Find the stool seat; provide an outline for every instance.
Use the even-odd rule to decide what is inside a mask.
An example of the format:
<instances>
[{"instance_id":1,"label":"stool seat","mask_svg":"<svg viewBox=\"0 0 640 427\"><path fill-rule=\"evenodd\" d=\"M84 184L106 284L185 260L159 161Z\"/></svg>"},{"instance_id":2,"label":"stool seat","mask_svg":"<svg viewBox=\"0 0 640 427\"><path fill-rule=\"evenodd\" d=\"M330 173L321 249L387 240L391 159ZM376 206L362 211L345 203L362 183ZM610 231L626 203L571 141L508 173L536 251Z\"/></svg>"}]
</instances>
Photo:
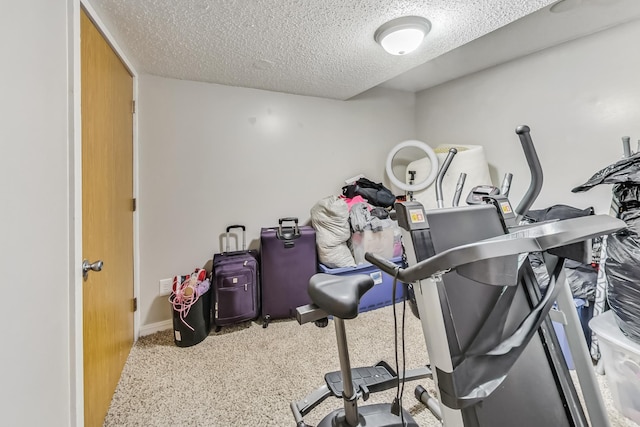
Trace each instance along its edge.
<instances>
[{"instance_id":1,"label":"stool seat","mask_svg":"<svg viewBox=\"0 0 640 427\"><path fill-rule=\"evenodd\" d=\"M339 276L322 273L318 273L311 277L309 284L308 291L310 297L313 303L330 315L344 319L352 319L358 316L358 306L361 298L367 291L373 287L374 283L373 279L368 275L360 274L345 276Z\"/></svg>"}]
</instances>

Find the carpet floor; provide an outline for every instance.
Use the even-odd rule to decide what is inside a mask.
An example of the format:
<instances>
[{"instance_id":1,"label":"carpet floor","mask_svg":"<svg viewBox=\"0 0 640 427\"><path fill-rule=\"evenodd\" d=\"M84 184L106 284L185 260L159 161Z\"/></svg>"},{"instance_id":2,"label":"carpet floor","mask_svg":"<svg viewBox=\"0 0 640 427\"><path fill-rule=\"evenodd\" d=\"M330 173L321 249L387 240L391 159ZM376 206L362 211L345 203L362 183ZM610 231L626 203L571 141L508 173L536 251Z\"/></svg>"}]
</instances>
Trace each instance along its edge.
<instances>
[{"instance_id":1,"label":"carpet floor","mask_svg":"<svg viewBox=\"0 0 640 427\"><path fill-rule=\"evenodd\" d=\"M133 348L127 361L104 424L110 426L295 426L289 403L302 398L322 384L324 373L339 370L333 322L325 329L309 324L300 326L294 320L274 321L264 330L258 322L248 322L211 333L204 341L192 347L180 348L175 345L171 330L140 338ZM394 344L394 326L392 306L361 314L346 323L352 367L373 365L383 359L395 367ZM424 366L428 360L420 323L406 308L406 368ZM421 427L441 426L436 418L413 397L413 390L417 384L422 384L434 395L434 389L430 379L406 383L403 402ZM635 423L625 418L614 408L604 377L598 377L612 427L638 427ZM314 425L332 410L341 407L341 400L330 397L304 419L309 425ZM373 395L366 403L390 403L397 392L393 389ZM401 313L403 304L397 304L397 312Z\"/></svg>"}]
</instances>

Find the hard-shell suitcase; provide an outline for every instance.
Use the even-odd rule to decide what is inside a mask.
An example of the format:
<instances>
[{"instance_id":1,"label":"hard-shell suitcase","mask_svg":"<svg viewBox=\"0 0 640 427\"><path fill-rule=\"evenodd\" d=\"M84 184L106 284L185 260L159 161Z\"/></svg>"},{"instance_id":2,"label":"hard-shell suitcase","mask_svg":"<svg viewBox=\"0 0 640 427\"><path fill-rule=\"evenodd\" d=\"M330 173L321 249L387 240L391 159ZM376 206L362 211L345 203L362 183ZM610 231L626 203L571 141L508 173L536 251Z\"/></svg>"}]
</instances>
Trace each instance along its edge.
<instances>
[{"instance_id":1,"label":"hard-shell suitcase","mask_svg":"<svg viewBox=\"0 0 640 427\"><path fill-rule=\"evenodd\" d=\"M317 271L316 234L314 229L310 226L298 226L298 218L280 218L278 227L262 228L260 248L261 256L262 305L261 309L263 321L263 327L267 327L271 319L295 317L295 307L311 303L307 290L309 280ZM293 225L283 226L285 222L293 222Z\"/></svg>"},{"instance_id":2,"label":"hard-shell suitcase","mask_svg":"<svg viewBox=\"0 0 640 427\"><path fill-rule=\"evenodd\" d=\"M245 225L233 225L226 228L226 252L214 254L213 259L212 282L213 291L212 302L213 321L216 326L216 332L222 326L234 324L245 321L256 319L259 315L259 294L260 290L259 281L258 253L253 250L246 250ZM230 252L229 237L229 231L235 228L242 228L242 250Z\"/></svg>"}]
</instances>

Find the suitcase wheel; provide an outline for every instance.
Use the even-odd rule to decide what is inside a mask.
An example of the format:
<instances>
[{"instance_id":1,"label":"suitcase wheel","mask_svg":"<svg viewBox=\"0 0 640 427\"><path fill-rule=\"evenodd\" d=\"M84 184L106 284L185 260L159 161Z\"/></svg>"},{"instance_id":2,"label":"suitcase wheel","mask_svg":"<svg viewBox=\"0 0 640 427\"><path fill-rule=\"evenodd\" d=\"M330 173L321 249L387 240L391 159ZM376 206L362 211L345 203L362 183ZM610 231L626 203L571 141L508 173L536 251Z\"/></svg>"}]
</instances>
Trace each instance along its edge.
<instances>
[{"instance_id":1,"label":"suitcase wheel","mask_svg":"<svg viewBox=\"0 0 640 427\"><path fill-rule=\"evenodd\" d=\"M327 327L329 322L329 320L326 316L325 318L315 321L314 323L317 327L322 328Z\"/></svg>"},{"instance_id":2,"label":"suitcase wheel","mask_svg":"<svg viewBox=\"0 0 640 427\"><path fill-rule=\"evenodd\" d=\"M267 328L271 320L271 316L269 315L265 315L263 318L263 322L262 326L263 328Z\"/></svg>"}]
</instances>

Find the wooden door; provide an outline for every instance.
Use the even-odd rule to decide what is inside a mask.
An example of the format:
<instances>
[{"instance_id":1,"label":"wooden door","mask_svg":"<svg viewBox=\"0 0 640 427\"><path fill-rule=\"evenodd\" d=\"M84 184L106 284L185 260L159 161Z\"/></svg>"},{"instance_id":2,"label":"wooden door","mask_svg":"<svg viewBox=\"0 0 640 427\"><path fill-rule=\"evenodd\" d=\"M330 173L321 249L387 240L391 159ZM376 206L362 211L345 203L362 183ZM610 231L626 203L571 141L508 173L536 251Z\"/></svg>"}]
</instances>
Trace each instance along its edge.
<instances>
[{"instance_id":1,"label":"wooden door","mask_svg":"<svg viewBox=\"0 0 640 427\"><path fill-rule=\"evenodd\" d=\"M133 180L133 119L132 114L133 80L127 69L83 10L81 16L81 82L82 160L83 258L91 262L102 260L104 264L101 272L89 272L83 286L84 391L85 427L102 426L125 362L133 343Z\"/></svg>"}]
</instances>

